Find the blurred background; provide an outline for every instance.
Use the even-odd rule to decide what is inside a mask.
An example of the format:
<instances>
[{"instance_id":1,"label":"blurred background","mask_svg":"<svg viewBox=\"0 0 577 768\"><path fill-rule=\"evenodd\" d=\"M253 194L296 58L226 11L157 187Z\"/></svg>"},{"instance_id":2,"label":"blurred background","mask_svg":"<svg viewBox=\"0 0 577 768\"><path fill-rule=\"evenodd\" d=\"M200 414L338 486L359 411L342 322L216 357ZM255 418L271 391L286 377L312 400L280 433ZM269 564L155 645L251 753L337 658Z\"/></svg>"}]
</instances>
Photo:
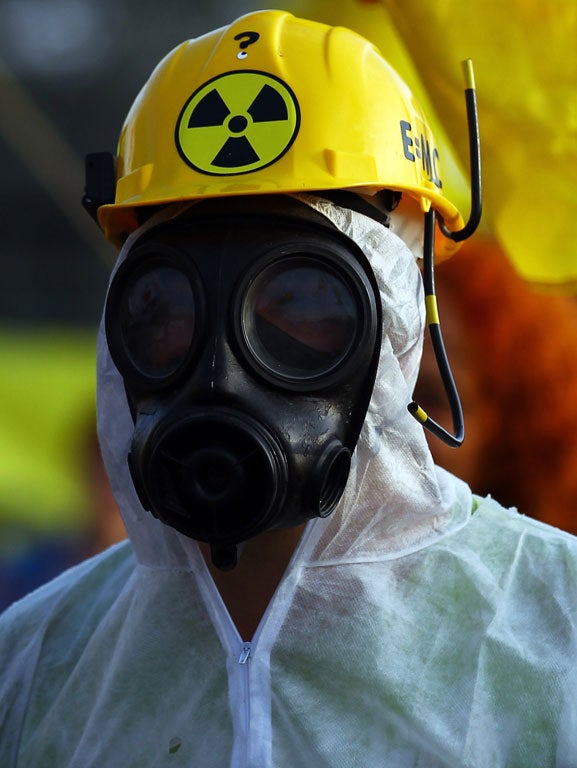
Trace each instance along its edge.
<instances>
[{"instance_id":1,"label":"blurred background","mask_svg":"<svg viewBox=\"0 0 577 768\"><path fill-rule=\"evenodd\" d=\"M470 55L475 64L483 148L485 208L482 230L457 258L439 268L439 304L454 332L447 339L457 381L463 383L466 423L471 425L464 451L446 453L432 442L438 460L468 479L474 487L541 519L577 532L575 505L577 478L577 411L572 405L577 385L577 328L574 293L577 277L577 3L571 0L446 1L426 4L419 0L304 0L273 5L327 23L348 25L373 40L416 93L433 125L441 152L447 193L468 213L468 154L460 62ZM95 434L95 338L114 252L80 204L84 183L84 157L87 152L113 151L127 110L157 61L178 43L225 24L245 12L270 7L270 3L220 0L211 3L140 0L0 0L0 495L0 608L70 565L125 535L102 471ZM437 378L426 362L418 393L425 409L445 419Z\"/></svg>"},{"instance_id":2,"label":"blurred background","mask_svg":"<svg viewBox=\"0 0 577 768\"><path fill-rule=\"evenodd\" d=\"M95 338L108 279L116 255L80 204L84 183L84 156L91 151L115 151L118 134L127 110L157 61L185 38L196 37L239 16L239 2L221 1L211 4L166 0L162 3L143 0L50 0L0 0L0 361L0 608L30 588L123 535L100 467L95 435ZM259 5L246 3L247 11Z\"/></svg>"}]
</instances>

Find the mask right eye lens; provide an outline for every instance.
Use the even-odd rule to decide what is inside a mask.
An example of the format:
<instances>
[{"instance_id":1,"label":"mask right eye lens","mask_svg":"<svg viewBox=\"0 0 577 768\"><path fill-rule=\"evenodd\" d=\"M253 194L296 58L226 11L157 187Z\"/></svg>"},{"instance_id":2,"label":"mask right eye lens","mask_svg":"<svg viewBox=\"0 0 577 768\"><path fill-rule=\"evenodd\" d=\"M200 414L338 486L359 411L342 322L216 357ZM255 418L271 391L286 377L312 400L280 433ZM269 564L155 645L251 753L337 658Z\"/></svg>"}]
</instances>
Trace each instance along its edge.
<instances>
[{"instance_id":1,"label":"mask right eye lens","mask_svg":"<svg viewBox=\"0 0 577 768\"><path fill-rule=\"evenodd\" d=\"M376 306L368 279L348 252L336 247L334 251L312 244L305 248L300 242L292 252L288 247L280 257L256 262L239 287L235 307L235 331L241 356L251 368L272 383L298 391L313 390L326 387L345 376L347 370L366 353L371 354L376 332Z\"/></svg>"},{"instance_id":2,"label":"mask right eye lens","mask_svg":"<svg viewBox=\"0 0 577 768\"><path fill-rule=\"evenodd\" d=\"M252 353L264 367L290 377L305 379L320 375L334 368L348 353L354 340L357 328L357 307L350 289L333 270L310 259L299 259L295 265L289 260L270 266L253 284L245 301L243 323L246 341Z\"/></svg>"}]
</instances>

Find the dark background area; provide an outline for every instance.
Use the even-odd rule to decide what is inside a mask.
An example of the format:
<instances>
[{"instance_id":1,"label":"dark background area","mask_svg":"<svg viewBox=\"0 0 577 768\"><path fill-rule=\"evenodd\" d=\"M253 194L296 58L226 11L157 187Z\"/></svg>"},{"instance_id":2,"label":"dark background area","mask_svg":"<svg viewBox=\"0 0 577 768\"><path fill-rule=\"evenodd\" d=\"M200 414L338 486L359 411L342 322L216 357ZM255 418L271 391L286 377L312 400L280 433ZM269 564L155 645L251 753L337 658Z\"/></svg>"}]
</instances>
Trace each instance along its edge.
<instances>
[{"instance_id":1,"label":"dark background area","mask_svg":"<svg viewBox=\"0 0 577 768\"><path fill-rule=\"evenodd\" d=\"M0 0L0 326L5 328L61 325L89 327L98 323L109 271L116 255L80 204L84 183L84 155L92 151L115 151L118 134L129 106L158 60L182 41L228 23L243 12L258 9L262 4L221 0L211 4L178 0L49 0Z\"/></svg>"}]
</instances>

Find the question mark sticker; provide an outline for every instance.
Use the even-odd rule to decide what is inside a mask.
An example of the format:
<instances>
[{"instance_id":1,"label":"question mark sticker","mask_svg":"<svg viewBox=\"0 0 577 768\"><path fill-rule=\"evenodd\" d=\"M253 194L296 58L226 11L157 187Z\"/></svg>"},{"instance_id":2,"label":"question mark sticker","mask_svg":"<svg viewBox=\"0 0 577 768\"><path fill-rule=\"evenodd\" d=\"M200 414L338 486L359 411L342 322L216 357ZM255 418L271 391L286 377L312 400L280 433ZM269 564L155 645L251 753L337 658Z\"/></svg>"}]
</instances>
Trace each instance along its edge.
<instances>
[{"instance_id":1,"label":"question mark sticker","mask_svg":"<svg viewBox=\"0 0 577 768\"><path fill-rule=\"evenodd\" d=\"M260 37L259 33L251 31L243 32L236 35L234 39L243 42L239 42L239 46L240 50L237 55L237 58L242 59L246 58L248 55L246 48L256 42Z\"/></svg>"}]
</instances>

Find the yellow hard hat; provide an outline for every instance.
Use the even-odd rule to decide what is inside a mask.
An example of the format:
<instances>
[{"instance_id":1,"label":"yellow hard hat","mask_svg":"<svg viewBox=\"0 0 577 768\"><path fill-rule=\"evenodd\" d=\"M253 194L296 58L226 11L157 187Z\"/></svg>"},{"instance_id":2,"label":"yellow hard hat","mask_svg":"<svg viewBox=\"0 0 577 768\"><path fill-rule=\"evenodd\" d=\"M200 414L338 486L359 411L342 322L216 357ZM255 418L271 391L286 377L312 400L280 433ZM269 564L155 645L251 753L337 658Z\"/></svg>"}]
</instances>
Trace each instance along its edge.
<instances>
[{"instance_id":1,"label":"yellow hard hat","mask_svg":"<svg viewBox=\"0 0 577 768\"><path fill-rule=\"evenodd\" d=\"M449 231L463 227L462 215L443 193L438 150L424 114L408 88L371 43L350 30L301 19L283 11L264 11L245 15L228 26L179 45L160 62L137 97L125 121L119 141L114 203L99 206L97 216L107 238L117 245L138 226L135 208L203 198L345 189L371 195L384 188L404 192L426 212L431 206L441 215ZM436 256L445 256L459 247L440 233L436 240Z\"/></svg>"}]
</instances>

